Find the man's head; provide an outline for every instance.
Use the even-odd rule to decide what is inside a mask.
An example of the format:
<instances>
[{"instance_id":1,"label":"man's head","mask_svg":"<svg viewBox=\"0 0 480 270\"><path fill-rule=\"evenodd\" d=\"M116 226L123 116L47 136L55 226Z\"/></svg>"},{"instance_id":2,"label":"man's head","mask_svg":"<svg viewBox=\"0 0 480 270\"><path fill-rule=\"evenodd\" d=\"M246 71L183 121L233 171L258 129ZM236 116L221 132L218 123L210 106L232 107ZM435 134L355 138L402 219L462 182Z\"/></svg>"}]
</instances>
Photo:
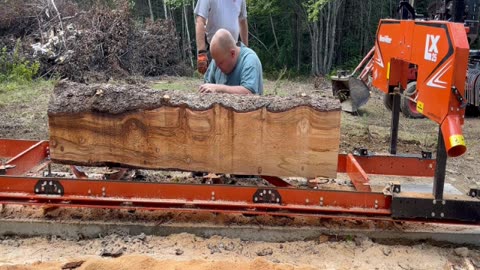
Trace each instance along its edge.
<instances>
[{"instance_id":1,"label":"man's head","mask_svg":"<svg viewBox=\"0 0 480 270\"><path fill-rule=\"evenodd\" d=\"M240 50L240 48L236 46L236 43L230 32L224 29L219 29L214 35L211 42L210 46L210 50L212 58L214 59L217 66L222 72L226 74L230 74L233 70L235 68Z\"/></svg>"}]
</instances>

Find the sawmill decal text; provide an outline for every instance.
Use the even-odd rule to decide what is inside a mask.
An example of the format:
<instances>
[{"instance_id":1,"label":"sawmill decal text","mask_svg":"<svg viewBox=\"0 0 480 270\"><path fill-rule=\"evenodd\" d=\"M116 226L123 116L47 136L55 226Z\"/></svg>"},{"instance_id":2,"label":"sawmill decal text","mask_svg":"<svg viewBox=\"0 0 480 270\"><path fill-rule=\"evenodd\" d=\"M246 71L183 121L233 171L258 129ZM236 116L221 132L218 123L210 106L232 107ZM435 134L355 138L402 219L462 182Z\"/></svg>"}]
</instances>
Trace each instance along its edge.
<instances>
[{"instance_id":1,"label":"sawmill decal text","mask_svg":"<svg viewBox=\"0 0 480 270\"><path fill-rule=\"evenodd\" d=\"M424 59L429 61L436 62L437 60L438 53L438 49L437 45L440 38L440 35L436 35L436 36L429 34L427 34L426 39L425 51L424 55Z\"/></svg>"}]
</instances>

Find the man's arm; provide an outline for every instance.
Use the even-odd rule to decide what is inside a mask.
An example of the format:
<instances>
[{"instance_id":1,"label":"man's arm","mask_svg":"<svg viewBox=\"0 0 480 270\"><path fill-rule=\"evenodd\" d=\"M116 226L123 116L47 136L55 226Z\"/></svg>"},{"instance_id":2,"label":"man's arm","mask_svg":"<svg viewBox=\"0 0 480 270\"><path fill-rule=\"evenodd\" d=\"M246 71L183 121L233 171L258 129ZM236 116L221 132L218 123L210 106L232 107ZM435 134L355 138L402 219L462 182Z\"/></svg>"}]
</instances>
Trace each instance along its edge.
<instances>
[{"instance_id":1,"label":"man's arm","mask_svg":"<svg viewBox=\"0 0 480 270\"><path fill-rule=\"evenodd\" d=\"M196 18L196 36L197 52L202 50L206 50L205 34L205 30L206 20L205 18L199 15L197 15Z\"/></svg>"},{"instance_id":2,"label":"man's arm","mask_svg":"<svg viewBox=\"0 0 480 270\"><path fill-rule=\"evenodd\" d=\"M255 53L249 53L244 60L241 72L241 78L240 85L250 90L252 93L262 95L263 93L263 75L261 63Z\"/></svg>"},{"instance_id":3,"label":"man's arm","mask_svg":"<svg viewBox=\"0 0 480 270\"><path fill-rule=\"evenodd\" d=\"M213 60L209 66L208 66L207 70L204 75L204 83L212 83L212 84L216 83L215 76L216 64L214 60Z\"/></svg>"},{"instance_id":4,"label":"man's arm","mask_svg":"<svg viewBox=\"0 0 480 270\"><path fill-rule=\"evenodd\" d=\"M244 45L248 47L248 25L247 18L239 18L240 34L241 41L242 41Z\"/></svg>"},{"instance_id":5,"label":"man's arm","mask_svg":"<svg viewBox=\"0 0 480 270\"><path fill-rule=\"evenodd\" d=\"M240 38L244 45L248 47L249 43L248 38L248 26L247 17L246 0L244 0L242 3L241 9L239 17L239 18Z\"/></svg>"},{"instance_id":6,"label":"man's arm","mask_svg":"<svg viewBox=\"0 0 480 270\"><path fill-rule=\"evenodd\" d=\"M246 88L242 86L231 86L220 84L213 84L208 83L201 85L199 88L199 92L202 93L220 93L237 94L241 94L245 95L249 94L253 94L251 91Z\"/></svg>"}]
</instances>

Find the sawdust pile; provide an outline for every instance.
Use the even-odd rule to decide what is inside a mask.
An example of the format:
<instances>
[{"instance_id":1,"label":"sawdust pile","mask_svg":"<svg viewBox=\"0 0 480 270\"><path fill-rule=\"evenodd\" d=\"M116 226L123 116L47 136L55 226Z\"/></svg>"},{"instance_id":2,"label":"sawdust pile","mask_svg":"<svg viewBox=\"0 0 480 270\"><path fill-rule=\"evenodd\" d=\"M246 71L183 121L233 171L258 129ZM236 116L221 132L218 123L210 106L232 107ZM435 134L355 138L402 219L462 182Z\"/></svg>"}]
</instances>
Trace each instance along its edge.
<instances>
[{"instance_id":1,"label":"sawdust pile","mask_svg":"<svg viewBox=\"0 0 480 270\"><path fill-rule=\"evenodd\" d=\"M444 269L477 269L480 265L480 254L478 250L465 247L436 247L424 243L408 246L379 244L365 237L358 236L352 241L336 241L322 237L308 241L301 241L277 243L256 241L245 241L238 239L215 236L205 238L183 233L165 237L149 236L108 235L98 239L71 241L66 241L55 237L47 238L0 238L0 270L7 269L126 269L250 269L280 270L287 269L388 269L392 270L419 269L431 270ZM117 257L105 257L104 248L124 247Z\"/></svg>"},{"instance_id":2,"label":"sawdust pile","mask_svg":"<svg viewBox=\"0 0 480 270\"><path fill-rule=\"evenodd\" d=\"M214 262L202 260L181 261L167 260L158 260L151 257L138 255L126 256L114 259L92 259L82 262L78 262L81 266L74 269L83 270L108 270L112 269L121 270L141 269L160 270L192 269L201 270L230 270L233 268L239 270L255 270L259 269L266 270L305 270L316 269L311 267L297 267L287 264L277 264L269 262L263 259L258 259L251 261L242 260L238 261L218 261ZM43 270L56 270L61 269L66 264L54 263L38 263L30 266L12 266L5 268L0 267L0 269L19 270L28 270L32 269Z\"/></svg>"},{"instance_id":3,"label":"sawdust pile","mask_svg":"<svg viewBox=\"0 0 480 270\"><path fill-rule=\"evenodd\" d=\"M200 260L196 260L184 262L174 261L169 260L163 261L155 260L155 259L143 256L128 256L114 260L106 260L104 259L87 261L80 269L88 270L127 269L153 269L164 270L187 269L208 270L212 269L223 270L229 270L233 268L240 270L243 269L282 270L289 270L312 269L314 268L299 267L295 267L288 265L276 265L260 258L250 262L245 261L235 262L227 261L229 262L211 262Z\"/></svg>"},{"instance_id":4,"label":"sawdust pile","mask_svg":"<svg viewBox=\"0 0 480 270\"><path fill-rule=\"evenodd\" d=\"M112 78L122 78L133 75L147 76L170 75L188 75L191 71L182 60L178 49L179 41L173 22L169 20L148 21L141 25L133 19L128 1L123 0L118 2L116 9L99 5L94 6L87 10L80 9L77 4L70 0L57 0L54 7L51 1L34 0L24 1L2 1L0 9L0 48L6 47L9 55L13 55L15 46L19 54L27 60L40 62L40 74L44 76L56 75L78 82L104 82Z\"/></svg>"}]
</instances>

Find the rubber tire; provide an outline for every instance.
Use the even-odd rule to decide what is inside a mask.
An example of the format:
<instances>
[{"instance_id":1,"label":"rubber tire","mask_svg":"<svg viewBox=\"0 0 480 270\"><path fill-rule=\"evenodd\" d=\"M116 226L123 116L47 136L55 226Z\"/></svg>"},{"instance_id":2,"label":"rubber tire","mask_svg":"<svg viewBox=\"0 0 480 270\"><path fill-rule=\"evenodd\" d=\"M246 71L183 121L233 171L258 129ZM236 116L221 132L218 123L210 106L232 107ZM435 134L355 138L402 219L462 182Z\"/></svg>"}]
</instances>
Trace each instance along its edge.
<instances>
[{"instance_id":1,"label":"rubber tire","mask_svg":"<svg viewBox=\"0 0 480 270\"><path fill-rule=\"evenodd\" d=\"M393 104L393 95L388 94L384 94L383 99L383 103L386 109L388 109L390 111L392 110Z\"/></svg>"},{"instance_id":2,"label":"rubber tire","mask_svg":"<svg viewBox=\"0 0 480 270\"><path fill-rule=\"evenodd\" d=\"M465 117L479 117L480 115L480 108L470 104L465 108Z\"/></svg>"},{"instance_id":3,"label":"rubber tire","mask_svg":"<svg viewBox=\"0 0 480 270\"><path fill-rule=\"evenodd\" d=\"M404 91L404 95L403 97L402 95L400 108L402 113L405 117L410 118L417 119L424 118L424 115L420 113L416 110L416 104L407 97L408 96L416 91L416 87L417 83L416 81L413 81L409 83L408 82L407 87Z\"/></svg>"}]
</instances>

